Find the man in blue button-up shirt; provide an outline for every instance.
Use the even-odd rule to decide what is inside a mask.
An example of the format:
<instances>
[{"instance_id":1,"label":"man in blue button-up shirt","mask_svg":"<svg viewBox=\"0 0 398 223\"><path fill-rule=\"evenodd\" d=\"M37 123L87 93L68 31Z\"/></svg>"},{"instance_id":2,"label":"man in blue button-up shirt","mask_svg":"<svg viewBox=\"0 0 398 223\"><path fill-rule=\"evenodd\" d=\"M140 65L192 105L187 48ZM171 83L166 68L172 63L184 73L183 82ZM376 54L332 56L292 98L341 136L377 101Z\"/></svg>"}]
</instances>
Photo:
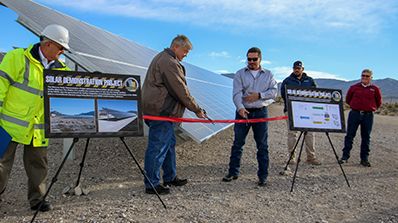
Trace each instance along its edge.
<instances>
[{"instance_id":1,"label":"man in blue button-up shirt","mask_svg":"<svg viewBox=\"0 0 398 223\"><path fill-rule=\"evenodd\" d=\"M236 119L247 119L250 123L240 123L236 123L234 127L235 139L231 149L231 153L228 174L222 180L226 182L237 179L239 174L240 166L240 162L242 155L246 137L251 127L252 127L257 147L258 172L257 173L259 180L258 185L263 186L267 185L268 167L269 163L267 138L268 136L268 122L251 123L249 119L268 118L268 110L267 106L271 104L277 93L277 83L271 71L261 67L261 50L255 46L247 52L247 67L240 70L235 74L233 85L233 100L237 109L236 112Z\"/></svg>"}]
</instances>

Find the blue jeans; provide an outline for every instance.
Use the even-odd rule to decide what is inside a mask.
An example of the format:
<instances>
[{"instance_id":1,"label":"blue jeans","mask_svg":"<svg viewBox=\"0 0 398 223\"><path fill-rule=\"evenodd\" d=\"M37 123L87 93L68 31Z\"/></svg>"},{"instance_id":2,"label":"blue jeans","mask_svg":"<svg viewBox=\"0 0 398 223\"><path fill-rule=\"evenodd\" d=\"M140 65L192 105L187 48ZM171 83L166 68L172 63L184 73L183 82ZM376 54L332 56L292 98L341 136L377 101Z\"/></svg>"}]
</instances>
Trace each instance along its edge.
<instances>
[{"instance_id":1,"label":"blue jeans","mask_svg":"<svg viewBox=\"0 0 398 223\"><path fill-rule=\"evenodd\" d=\"M234 129L235 137L233 145L231 149L231 153L229 165L229 174L233 176L238 176L239 174L241 159L246 138L251 126L252 128L257 147L257 152L258 170L257 174L259 179L266 179L268 175L269 158L268 151L268 145L267 141L268 135L268 122L259 122L257 123L235 123ZM268 118L268 109L266 106L264 109L248 113L248 119L263 118ZM236 120L245 119L236 112Z\"/></svg>"},{"instance_id":2,"label":"blue jeans","mask_svg":"<svg viewBox=\"0 0 398 223\"><path fill-rule=\"evenodd\" d=\"M373 113L365 114L360 114L359 112L351 110L349 113L347 124L347 133L345 137L343 152L343 158L350 158L350 152L352 148L354 138L358 128L360 124L361 126L360 130L361 134L361 145L360 156L361 160L368 160L369 156L370 148L369 150L370 142L370 135L372 130L374 115Z\"/></svg>"},{"instance_id":3,"label":"blue jeans","mask_svg":"<svg viewBox=\"0 0 398 223\"><path fill-rule=\"evenodd\" d=\"M166 182L172 181L176 175L176 165L175 150L176 140L174 130L174 126L173 122L165 121L145 120L145 122L149 128L148 144L147 149L145 155L145 165L144 169L148 178L154 187L160 184L160 173L161 167L163 170L163 181ZM145 178L144 180L146 188L151 188L149 183Z\"/></svg>"}]
</instances>

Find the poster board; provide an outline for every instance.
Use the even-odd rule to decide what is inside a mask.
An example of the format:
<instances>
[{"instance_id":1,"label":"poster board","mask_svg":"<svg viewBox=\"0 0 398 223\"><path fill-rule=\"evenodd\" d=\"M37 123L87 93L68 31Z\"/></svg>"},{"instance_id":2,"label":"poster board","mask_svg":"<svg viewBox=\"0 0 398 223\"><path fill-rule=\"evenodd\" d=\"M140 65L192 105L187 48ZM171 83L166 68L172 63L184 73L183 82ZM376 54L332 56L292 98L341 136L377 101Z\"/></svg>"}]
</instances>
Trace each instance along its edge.
<instances>
[{"instance_id":1,"label":"poster board","mask_svg":"<svg viewBox=\"0 0 398 223\"><path fill-rule=\"evenodd\" d=\"M287 85L285 94L286 98L289 125L289 129L294 131L325 132L336 132L345 133L346 131L344 116L343 102L342 95L342 91L337 89L316 88L306 87Z\"/></svg>"},{"instance_id":2,"label":"poster board","mask_svg":"<svg viewBox=\"0 0 398 223\"><path fill-rule=\"evenodd\" d=\"M46 138L84 138L109 137L143 136L143 126L140 83L140 75L126 75L103 73L94 73L52 70L45 69L44 72L44 90L45 134Z\"/></svg>"}]
</instances>

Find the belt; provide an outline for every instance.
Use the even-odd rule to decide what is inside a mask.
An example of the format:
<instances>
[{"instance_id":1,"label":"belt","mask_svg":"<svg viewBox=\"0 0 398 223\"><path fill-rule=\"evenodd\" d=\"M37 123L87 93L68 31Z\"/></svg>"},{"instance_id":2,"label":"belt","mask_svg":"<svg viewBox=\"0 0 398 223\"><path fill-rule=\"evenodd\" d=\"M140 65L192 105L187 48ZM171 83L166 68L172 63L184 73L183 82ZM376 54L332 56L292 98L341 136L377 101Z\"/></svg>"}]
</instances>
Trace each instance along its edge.
<instances>
[{"instance_id":1,"label":"belt","mask_svg":"<svg viewBox=\"0 0 398 223\"><path fill-rule=\"evenodd\" d=\"M372 114L375 112L373 111L365 111L361 110L363 111L352 109L352 111L362 114Z\"/></svg>"},{"instance_id":2,"label":"belt","mask_svg":"<svg viewBox=\"0 0 398 223\"><path fill-rule=\"evenodd\" d=\"M263 110L263 109L267 107L265 106L264 106L260 108L245 108L247 111L252 112Z\"/></svg>"}]
</instances>

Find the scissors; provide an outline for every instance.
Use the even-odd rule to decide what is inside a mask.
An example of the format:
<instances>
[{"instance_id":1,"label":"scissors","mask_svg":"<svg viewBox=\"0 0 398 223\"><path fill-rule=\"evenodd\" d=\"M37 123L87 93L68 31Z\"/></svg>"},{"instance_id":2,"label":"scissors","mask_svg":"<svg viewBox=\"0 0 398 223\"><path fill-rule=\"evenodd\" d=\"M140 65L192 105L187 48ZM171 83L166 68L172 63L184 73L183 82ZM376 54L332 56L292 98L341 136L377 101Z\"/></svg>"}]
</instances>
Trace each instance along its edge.
<instances>
[{"instance_id":1,"label":"scissors","mask_svg":"<svg viewBox=\"0 0 398 223\"><path fill-rule=\"evenodd\" d=\"M246 126L249 125L247 124L251 122L249 120L246 114L246 117L245 117L247 121Z\"/></svg>"},{"instance_id":2,"label":"scissors","mask_svg":"<svg viewBox=\"0 0 398 223\"><path fill-rule=\"evenodd\" d=\"M205 118L209 120L209 122L210 120L212 124L215 125L215 122L208 116L206 111L203 109Z\"/></svg>"}]
</instances>

